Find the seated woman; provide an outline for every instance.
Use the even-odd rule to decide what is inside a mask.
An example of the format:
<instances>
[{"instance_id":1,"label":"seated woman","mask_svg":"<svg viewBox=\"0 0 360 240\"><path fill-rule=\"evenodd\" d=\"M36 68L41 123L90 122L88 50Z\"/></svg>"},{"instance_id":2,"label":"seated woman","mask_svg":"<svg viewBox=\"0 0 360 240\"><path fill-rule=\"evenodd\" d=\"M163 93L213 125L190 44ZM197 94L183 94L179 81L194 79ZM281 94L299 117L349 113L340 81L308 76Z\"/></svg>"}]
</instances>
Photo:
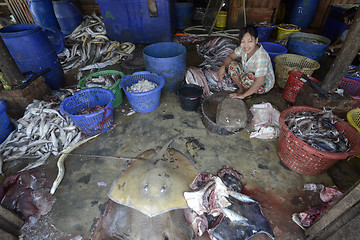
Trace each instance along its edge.
<instances>
[{"instance_id":1,"label":"seated woman","mask_svg":"<svg viewBox=\"0 0 360 240\"><path fill-rule=\"evenodd\" d=\"M261 45L258 41L258 34L257 29L253 26L246 26L240 30L239 38L240 44L224 61L218 72L218 80L220 81L224 77L227 67L228 69L228 73L239 89L237 93L231 93L229 97L243 99L248 97L255 93L258 94L263 94L268 92L274 86L275 78L270 57L266 50Z\"/></svg>"}]
</instances>

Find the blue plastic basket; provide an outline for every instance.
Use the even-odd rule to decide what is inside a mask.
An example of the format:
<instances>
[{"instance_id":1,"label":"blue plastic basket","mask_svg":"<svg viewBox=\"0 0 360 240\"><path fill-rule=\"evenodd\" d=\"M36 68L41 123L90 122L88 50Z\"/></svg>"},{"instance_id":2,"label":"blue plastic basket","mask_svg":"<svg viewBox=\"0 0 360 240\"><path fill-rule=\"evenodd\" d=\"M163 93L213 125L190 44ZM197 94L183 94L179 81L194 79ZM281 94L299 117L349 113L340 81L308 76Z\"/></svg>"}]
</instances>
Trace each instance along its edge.
<instances>
[{"instance_id":1,"label":"blue plastic basket","mask_svg":"<svg viewBox=\"0 0 360 240\"><path fill-rule=\"evenodd\" d=\"M112 100L115 99L115 94L110 90L102 88L87 88L89 89L84 89L77 92L72 96L68 97L64 99L60 106L60 111L64 116L65 112L79 128L83 132L87 135L93 135L104 132L111 128L113 124L113 111ZM81 110L97 106L106 106L98 111L89 114L77 115Z\"/></svg>"},{"instance_id":2,"label":"blue plastic basket","mask_svg":"<svg viewBox=\"0 0 360 240\"><path fill-rule=\"evenodd\" d=\"M261 44L263 47L268 53L271 59L272 65L274 68L275 66L274 58L278 55L285 54L287 53L287 48L279 44L270 42L261 42Z\"/></svg>"},{"instance_id":3,"label":"blue plastic basket","mask_svg":"<svg viewBox=\"0 0 360 240\"><path fill-rule=\"evenodd\" d=\"M2 143L8 136L13 130L13 127L6 113L6 104L5 102L0 100L0 143Z\"/></svg>"},{"instance_id":4,"label":"blue plastic basket","mask_svg":"<svg viewBox=\"0 0 360 240\"><path fill-rule=\"evenodd\" d=\"M141 112L143 113L150 112L156 109L160 104L161 90L165 84L165 79L163 76L153 73L148 72L150 71L140 71L142 72L137 72L131 75L125 75L120 82L119 86L122 87L133 110L137 112ZM154 89L146 92L140 93L132 93L126 90L127 87L130 87L141 80L147 80L156 83L158 86Z\"/></svg>"},{"instance_id":5,"label":"blue plastic basket","mask_svg":"<svg viewBox=\"0 0 360 240\"><path fill-rule=\"evenodd\" d=\"M360 82L360 77L357 77L345 74L344 77L347 78L355 80ZM349 65L354 68L358 71L360 71L360 67L352 65Z\"/></svg>"},{"instance_id":6,"label":"blue plastic basket","mask_svg":"<svg viewBox=\"0 0 360 240\"><path fill-rule=\"evenodd\" d=\"M257 27L258 35L258 39L260 42L264 41L268 41L266 40L270 39L272 33L274 28L276 27L274 26L270 27L266 27L266 28L261 27Z\"/></svg>"}]
</instances>

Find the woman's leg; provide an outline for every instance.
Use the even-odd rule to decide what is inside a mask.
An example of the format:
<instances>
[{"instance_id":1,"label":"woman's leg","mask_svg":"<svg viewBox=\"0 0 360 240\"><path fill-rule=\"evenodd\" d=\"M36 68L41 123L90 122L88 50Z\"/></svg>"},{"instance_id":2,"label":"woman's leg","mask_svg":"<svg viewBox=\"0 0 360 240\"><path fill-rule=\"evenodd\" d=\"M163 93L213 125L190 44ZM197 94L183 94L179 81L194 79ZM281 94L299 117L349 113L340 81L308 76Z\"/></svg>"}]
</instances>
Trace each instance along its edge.
<instances>
[{"instance_id":1,"label":"woman's leg","mask_svg":"<svg viewBox=\"0 0 360 240\"><path fill-rule=\"evenodd\" d=\"M246 91L245 90L242 84L242 80L241 80L240 76L244 73L241 66L240 67L240 63L236 61L232 61L229 66L228 68L228 72L233 82L237 85L238 89L238 93L242 93Z\"/></svg>"},{"instance_id":2,"label":"woman's leg","mask_svg":"<svg viewBox=\"0 0 360 240\"><path fill-rule=\"evenodd\" d=\"M244 93L245 90L241 84L240 77L238 76L231 76L231 79L234 81L238 88L238 92L239 94Z\"/></svg>"}]
</instances>

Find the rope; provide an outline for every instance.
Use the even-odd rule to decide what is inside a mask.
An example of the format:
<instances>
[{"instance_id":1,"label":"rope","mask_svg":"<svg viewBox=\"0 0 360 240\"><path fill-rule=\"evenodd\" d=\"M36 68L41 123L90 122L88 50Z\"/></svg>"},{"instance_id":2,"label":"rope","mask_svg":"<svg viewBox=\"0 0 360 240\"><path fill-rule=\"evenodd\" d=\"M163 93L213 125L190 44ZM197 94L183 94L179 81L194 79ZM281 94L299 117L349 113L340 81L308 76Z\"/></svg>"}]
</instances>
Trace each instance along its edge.
<instances>
[{"instance_id":1,"label":"rope","mask_svg":"<svg viewBox=\"0 0 360 240\"><path fill-rule=\"evenodd\" d=\"M239 34L240 31L238 29L220 30L217 28L213 28L216 30L210 34L212 35L209 35L205 29L201 26L194 26L184 29L184 33L192 37L208 37L212 36L217 37L225 37L233 39L238 40ZM201 32L199 33L194 33L196 32Z\"/></svg>"}]
</instances>

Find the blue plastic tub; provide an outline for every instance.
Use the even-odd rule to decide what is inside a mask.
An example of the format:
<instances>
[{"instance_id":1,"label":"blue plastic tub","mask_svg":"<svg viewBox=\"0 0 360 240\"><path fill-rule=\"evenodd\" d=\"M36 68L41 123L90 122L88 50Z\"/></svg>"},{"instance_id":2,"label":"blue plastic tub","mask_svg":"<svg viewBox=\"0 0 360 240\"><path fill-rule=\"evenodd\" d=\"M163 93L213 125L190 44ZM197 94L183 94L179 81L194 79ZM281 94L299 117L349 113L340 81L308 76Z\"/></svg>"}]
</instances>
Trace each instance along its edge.
<instances>
[{"instance_id":1,"label":"blue plastic tub","mask_svg":"<svg viewBox=\"0 0 360 240\"><path fill-rule=\"evenodd\" d=\"M289 19L289 23L294 24L302 28L303 29L305 29L309 27L312 21L316 11L318 4L318 0L296 0L293 6L292 7L291 13Z\"/></svg>"},{"instance_id":2,"label":"blue plastic tub","mask_svg":"<svg viewBox=\"0 0 360 240\"><path fill-rule=\"evenodd\" d=\"M345 78L349 78L360 82L360 77L357 77L345 74L344 76ZM352 67L356 69L358 70L356 71L360 71L360 67L352 65L349 65Z\"/></svg>"},{"instance_id":3,"label":"blue plastic tub","mask_svg":"<svg viewBox=\"0 0 360 240\"><path fill-rule=\"evenodd\" d=\"M110 129L113 124L113 107L112 103L115 98L115 94L110 90L102 88L87 88L89 89L84 89L77 92L72 96L65 98L60 105L60 111L62 115L67 114L72 120L80 129L83 132L87 135L94 135L105 132ZM78 115L79 112L84 109L90 108L97 106L106 106L98 111L88 114Z\"/></svg>"},{"instance_id":4,"label":"blue plastic tub","mask_svg":"<svg viewBox=\"0 0 360 240\"><path fill-rule=\"evenodd\" d=\"M258 39L260 42L267 41L269 39L270 39L272 33L274 28L276 27L274 26L266 28L257 27L258 35Z\"/></svg>"},{"instance_id":5,"label":"blue plastic tub","mask_svg":"<svg viewBox=\"0 0 360 240\"><path fill-rule=\"evenodd\" d=\"M76 4L74 0L55 0L57 1L53 1L53 6L55 14L56 17L61 29L65 36L70 35L75 28L82 22L83 18L81 13Z\"/></svg>"},{"instance_id":6,"label":"blue plastic tub","mask_svg":"<svg viewBox=\"0 0 360 240\"><path fill-rule=\"evenodd\" d=\"M292 53L304 56L314 60L319 61L326 51L330 43L330 39L326 38L326 37L314 34L299 32L295 32L297 33L291 33L289 36L288 42L287 43L287 47L290 53ZM303 41L305 40L303 39L316 40L323 43L324 44L315 44Z\"/></svg>"},{"instance_id":7,"label":"blue plastic tub","mask_svg":"<svg viewBox=\"0 0 360 240\"><path fill-rule=\"evenodd\" d=\"M144 48L143 51L145 67L147 71L153 72L163 76L166 80L164 88L166 92L176 92L177 89L181 84L184 79L186 71L186 49L183 45L171 42L163 42L150 45Z\"/></svg>"},{"instance_id":8,"label":"blue plastic tub","mask_svg":"<svg viewBox=\"0 0 360 240\"><path fill-rule=\"evenodd\" d=\"M29 8L30 12L34 19L36 24L44 28L48 28L59 29L60 31L60 27L54 12L53 5L51 0L28 0Z\"/></svg>"},{"instance_id":9,"label":"blue plastic tub","mask_svg":"<svg viewBox=\"0 0 360 240\"><path fill-rule=\"evenodd\" d=\"M18 25L13 25L0 29L0 35L3 39L9 51L16 63L22 73L33 72L38 74L50 67L51 71L45 74L44 77L47 84L51 89L56 90L62 86L64 77L64 73L60 62L57 56L55 49L47 37L39 26L34 24L16 24Z\"/></svg>"},{"instance_id":10,"label":"blue plastic tub","mask_svg":"<svg viewBox=\"0 0 360 240\"><path fill-rule=\"evenodd\" d=\"M192 3L184 2L180 2L176 3L176 25L177 29L184 29L192 25L193 11L193 5Z\"/></svg>"},{"instance_id":11,"label":"blue plastic tub","mask_svg":"<svg viewBox=\"0 0 360 240\"><path fill-rule=\"evenodd\" d=\"M165 41L172 41L176 26L175 15L175 1L163 0L157 0L156 3L158 16L150 16L147 1L133 0L97 0L105 25L107 32L107 34L111 40L116 40L122 42L128 41L137 44L148 44Z\"/></svg>"},{"instance_id":12,"label":"blue plastic tub","mask_svg":"<svg viewBox=\"0 0 360 240\"><path fill-rule=\"evenodd\" d=\"M165 80L164 77L157 74L146 71L140 71L142 72L137 72L131 75L126 75L122 78L120 82L119 87L123 88L124 91L131 106L134 111L139 112L145 113L150 112L158 108L160 104L161 90L165 84ZM141 80L147 80L156 83L158 86L154 89L146 92L138 93L133 93L126 90L127 87L130 87Z\"/></svg>"},{"instance_id":13,"label":"blue plastic tub","mask_svg":"<svg viewBox=\"0 0 360 240\"><path fill-rule=\"evenodd\" d=\"M268 53L271 59L272 64L273 68L275 68L275 64L274 59L277 55L286 54L287 52L287 48L279 44L270 42L261 42L261 44L263 47Z\"/></svg>"},{"instance_id":14,"label":"blue plastic tub","mask_svg":"<svg viewBox=\"0 0 360 240\"><path fill-rule=\"evenodd\" d=\"M4 101L0 100L0 143L2 143L8 136L13 130L13 127L6 113L6 104Z\"/></svg>"}]
</instances>

